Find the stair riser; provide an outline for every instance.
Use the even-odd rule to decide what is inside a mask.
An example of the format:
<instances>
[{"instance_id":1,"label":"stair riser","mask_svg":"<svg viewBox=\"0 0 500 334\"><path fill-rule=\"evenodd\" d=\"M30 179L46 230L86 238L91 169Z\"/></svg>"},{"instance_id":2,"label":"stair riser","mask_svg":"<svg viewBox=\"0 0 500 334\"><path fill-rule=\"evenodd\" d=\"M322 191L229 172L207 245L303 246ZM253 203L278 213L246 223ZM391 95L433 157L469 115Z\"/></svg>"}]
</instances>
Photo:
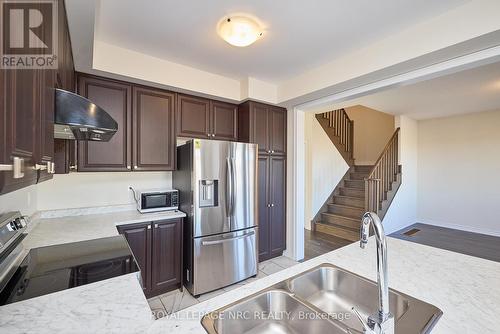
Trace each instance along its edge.
<instances>
[{"instance_id":1,"label":"stair riser","mask_svg":"<svg viewBox=\"0 0 500 334\"><path fill-rule=\"evenodd\" d=\"M361 180L345 180L345 184L344 182L345 187L352 188L360 189L364 189L365 187L365 182Z\"/></svg>"},{"instance_id":2,"label":"stair riser","mask_svg":"<svg viewBox=\"0 0 500 334\"><path fill-rule=\"evenodd\" d=\"M336 196L333 198L333 202L336 204L346 205L351 206L362 208L364 208L365 202L364 198L343 197L342 197Z\"/></svg>"},{"instance_id":3,"label":"stair riser","mask_svg":"<svg viewBox=\"0 0 500 334\"><path fill-rule=\"evenodd\" d=\"M316 227L316 231L328 234L354 242L359 240L359 233L358 233L340 228L322 224L317 224Z\"/></svg>"},{"instance_id":4,"label":"stair riser","mask_svg":"<svg viewBox=\"0 0 500 334\"><path fill-rule=\"evenodd\" d=\"M340 188L340 194L344 196L346 196L364 198L365 194L365 193L364 189L346 188Z\"/></svg>"},{"instance_id":5,"label":"stair riser","mask_svg":"<svg viewBox=\"0 0 500 334\"><path fill-rule=\"evenodd\" d=\"M335 214L355 219L361 219L361 218L364 213L364 209L358 208L344 207L333 204L332 204L328 206L329 212Z\"/></svg>"},{"instance_id":6,"label":"stair riser","mask_svg":"<svg viewBox=\"0 0 500 334\"><path fill-rule=\"evenodd\" d=\"M326 214L322 214L321 219L322 222L330 223L355 229L359 229L360 228L361 220L357 220L347 219L342 217L334 216Z\"/></svg>"}]
</instances>

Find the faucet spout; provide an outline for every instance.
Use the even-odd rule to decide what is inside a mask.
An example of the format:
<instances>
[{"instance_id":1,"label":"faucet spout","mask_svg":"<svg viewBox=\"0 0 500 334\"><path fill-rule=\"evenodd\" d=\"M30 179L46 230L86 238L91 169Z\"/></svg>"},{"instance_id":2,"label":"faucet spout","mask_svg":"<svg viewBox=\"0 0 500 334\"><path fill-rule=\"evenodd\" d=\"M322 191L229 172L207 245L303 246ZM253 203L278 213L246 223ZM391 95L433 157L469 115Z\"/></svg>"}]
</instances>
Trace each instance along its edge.
<instances>
[{"instance_id":1,"label":"faucet spout","mask_svg":"<svg viewBox=\"0 0 500 334\"><path fill-rule=\"evenodd\" d=\"M377 250L377 271L378 295L378 312L369 318L368 323L374 333L394 333L394 319L389 310L389 292L388 281L387 258L387 246L385 232L381 221L377 214L370 212L366 212L363 216L360 231L360 247L364 249L368 242L370 226L372 226L376 240Z\"/></svg>"}]
</instances>

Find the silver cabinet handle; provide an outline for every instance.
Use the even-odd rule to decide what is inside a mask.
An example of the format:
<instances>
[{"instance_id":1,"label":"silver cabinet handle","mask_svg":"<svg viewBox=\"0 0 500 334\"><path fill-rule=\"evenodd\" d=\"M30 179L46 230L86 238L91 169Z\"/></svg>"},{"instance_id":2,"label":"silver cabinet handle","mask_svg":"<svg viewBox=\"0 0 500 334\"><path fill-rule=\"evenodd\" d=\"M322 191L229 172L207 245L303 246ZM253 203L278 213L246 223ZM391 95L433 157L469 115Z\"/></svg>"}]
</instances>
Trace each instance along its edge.
<instances>
[{"instance_id":1,"label":"silver cabinet handle","mask_svg":"<svg viewBox=\"0 0 500 334\"><path fill-rule=\"evenodd\" d=\"M13 177L14 179L18 179L24 177L24 158L14 157L13 160L13 164L0 164L0 171L13 171Z\"/></svg>"},{"instance_id":2,"label":"silver cabinet handle","mask_svg":"<svg viewBox=\"0 0 500 334\"><path fill-rule=\"evenodd\" d=\"M147 229L151 229L151 225L149 225L148 224Z\"/></svg>"},{"instance_id":3,"label":"silver cabinet handle","mask_svg":"<svg viewBox=\"0 0 500 334\"><path fill-rule=\"evenodd\" d=\"M212 137L215 137L217 135L213 134L212 133Z\"/></svg>"},{"instance_id":4,"label":"silver cabinet handle","mask_svg":"<svg viewBox=\"0 0 500 334\"><path fill-rule=\"evenodd\" d=\"M271 208L271 204L267 204L268 209L270 206Z\"/></svg>"},{"instance_id":5,"label":"silver cabinet handle","mask_svg":"<svg viewBox=\"0 0 500 334\"><path fill-rule=\"evenodd\" d=\"M128 164L127 169L130 170L131 168L130 164L129 166Z\"/></svg>"},{"instance_id":6,"label":"silver cabinet handle","mask_svg":"<svg viewBox=\"0 0 500 334\"><path fill-rule=\"evenodd\" d=\"M136 165L134 165L134 169L138 169L138 166Z\"/></svg>"},{"instance_id":7,"label":"silver cabinet handle","mask_svg":"<svg viewBox=\"0 0 500 334\"><path fill-rule=\"evenodd\" d=\"M272 202L271 207L274 207L275 204L273 203Z\"/></svg>"},{"instance_id":8,"label":"silver cabinet handle","mask_svg":"<svg viewBox=\"0 0 500 334\"><path fill-rule=\"evenodd\" d=\"M211 136L210 132L209 134L207 134L208 137L212 137Z\"/></svg>"},{"instance_id":9,"label":"silver cabinet handle","mask_svg":"<svg viewBox=\"0 0 500 334\"><path fill-rule=\"evenodd\" d=\"M212 245L224 243L234 241L248 237L253 235L256 233L253 231L250 232L244 235L238 236L233 238L225 239L210 241L202 241L202 244L203 246Z\"/></svg>"},{"instance_id":10,"label":"silver cabinet handle","mask_svg":"<svg viewBox=\"0 0 500 334\"><path fill-rule=\"evenodd\" d=\"M73 170L77 170L77 166L76 165L72 165L68 167L70 168L68 169Z\"/></svg>"},{"instance_id":11,"label":"silver cabinet handle","mask_svg":"<svg viewBox=\"0 0 500 334\"><path fill-rule=\"evenodd\" d=\"M55 163L53 162L47 162L48 168L48 173L53 174L55 174Z\"/></svg>"},{"instance_id":12,"label":"silver cabinet handle","mask_svg":"<svg viewBox=\"0 0 500 334\"><path fill-rule=\"evenodd\" d=\"M35 170L47 170L48 168L48 163L46 167L46 165L35 164L34 167Z\"/></svg>"},{"instance_id":13,"label":"silver cabinet handle","mask_svg":"<svg viewBox=\"0 0 500 334\"><path fill-rule=\"evenodd\" d=\"M154 227L157 228L158 228L158 224L154 224Z\"/></svg>"}]
</instances>

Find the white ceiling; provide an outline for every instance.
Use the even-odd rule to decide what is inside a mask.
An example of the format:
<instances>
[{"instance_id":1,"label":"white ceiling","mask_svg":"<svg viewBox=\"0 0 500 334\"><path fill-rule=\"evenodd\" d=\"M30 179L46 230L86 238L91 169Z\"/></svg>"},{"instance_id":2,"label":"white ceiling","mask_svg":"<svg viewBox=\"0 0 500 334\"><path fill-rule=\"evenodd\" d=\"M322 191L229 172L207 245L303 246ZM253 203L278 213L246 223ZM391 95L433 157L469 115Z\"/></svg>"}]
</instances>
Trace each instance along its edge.
<instances>
[{"instance_id":1,"label":"white ceiling","mask_svg":"<svg viewBox=\"0 0 500 334\"><path fill-rule=\"evenodd\" d=\"M182 1L162 0L108 0L99 2L95 38L104 42L188 66L238 79L252 77L274 83L278 83L344 55L420 22L443 13L466 2L466 0L385 0L381 1L365 0L348 1L342 0L255 0L251 1L235 0L186 0ZM240 12L248 13L258 18L265 26L265 36L250 47L238 48L228 45L217 36L215 26L224 15Z\"/></svg>"},{"instance_id":2,"label":"white ceiling","mask_svg":"<svg viewBox=\"0 0 500 334\"><path fill-rule=\"evenodd\" d=\"M331 106L324 110L351 106L360 104L380 111L396 115L407 115L415 119L425 119L450 116L460 114L496 110L500 110L500 62L495 63L471 69L410 85L398 87Z\"/></svg>"}]
</instances>

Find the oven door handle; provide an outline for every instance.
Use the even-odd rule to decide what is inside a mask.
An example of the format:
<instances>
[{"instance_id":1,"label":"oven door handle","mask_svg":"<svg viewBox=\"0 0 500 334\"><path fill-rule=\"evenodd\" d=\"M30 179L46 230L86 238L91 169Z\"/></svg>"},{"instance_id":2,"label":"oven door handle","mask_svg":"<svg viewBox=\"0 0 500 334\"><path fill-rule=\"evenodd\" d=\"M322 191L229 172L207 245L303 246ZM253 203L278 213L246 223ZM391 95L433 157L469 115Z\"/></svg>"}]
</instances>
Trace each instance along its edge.
<instances>
[{"instance_id":1,"label":"oven door handle","mask_svg":"<svg viewBox=\"0 0 500 334\"><path fill-rule=\"evenodd\" d=\"M219 244L230 242L249 237L255 234L255 233L256 232L252 231L248 233L243 235L227 239L216 240L212 241L202 241L202 245L205 246Z\"/></svg>"}]
</instances>

